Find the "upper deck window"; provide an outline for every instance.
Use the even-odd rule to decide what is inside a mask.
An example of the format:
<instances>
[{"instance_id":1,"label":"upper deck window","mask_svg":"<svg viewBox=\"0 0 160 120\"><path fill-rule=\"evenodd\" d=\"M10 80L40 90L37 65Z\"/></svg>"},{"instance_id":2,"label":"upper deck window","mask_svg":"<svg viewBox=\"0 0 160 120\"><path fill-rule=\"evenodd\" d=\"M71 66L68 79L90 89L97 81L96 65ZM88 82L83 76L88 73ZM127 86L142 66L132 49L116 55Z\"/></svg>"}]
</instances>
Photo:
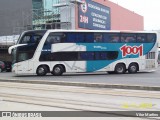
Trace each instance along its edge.
<instances>
[{"instance_id":1,"label":"upper deck window","mask_svg":"<svg viewBox=\"0 0 160 120\"><path fill-rule=\"evenodd\" d=\"M50 33L46 40L45 44L50 44L59 43L63 42L65 38L65 34L61 33L57 32L59 33L54 32L52 33Z\"/></svg>"},{"instance_id":2,"label":"upper deck window","mask_svg":"<svg viewBox=\"0 0 160 120\"><path fill-rule=\"evenodd\" d=\"M130 34L126 33L122 33L121 36L121 42L124 43L135 43L136 41L136 34L128 33Z\"/></svg>"},{"instance_id":3,"label":"upper deck window","mask_svg":"<svg viewBox=\"0 0 160 120\"><path fill-rule=\"evenodd\" d=\"M94 42L102 42L102 38L103 39L102 33L94 33Z\"/></svg>"},{"instance_id":4,"label":"upper deck window","mask_svg":"<svg viewBox=\"0 0 160 120\"><path fill-rule=\"evenodd\" d=\"M147 41L145 42L151 43L156 41L156 34L152 33L148 33L147 36Z\"/></svg>"},{"instance_id":5,"label":"upper deck window","mask_svg":"<svg viewBox=\"0 0 160 120\"><path fill-rule=\"evenodd\" d=\"M42 38L46 31L28 31L30 32L25 32L20 38L19 42L17 43L22 44L31 44L35 43L38 44Z\"/></svg>"},{"instance_id":6,"label":"upper deck window","mask_svg":"<svg viewBox=\"0 0 160 120\"><path fill-rule=\"evenodd\" d=\"M137 34L137 42L140 43L144 43L146 40L146 34L142 33L138 33L140 34Z\"/></svg>"},{"instance_id":7,"label":"upper deck window","mask_svg":"<svg viewBox=\"0 0 160 120\"><path fill-rule=\"evenodd\" d=\"M105 33L104 36L104 42L107 43L105 42L110 43L116 43L120 42L120 38L118 33Z\"/></svg>"},{"instance_id":8,"label":"upper deck window","mask_svg":"<svg viewBox=\"0 0 160 120\"><path fill-rule=\"evenodd\" d=\"M82 31L82 33L74 32L70 32L68 33L64 33L66 34L66 38L65 42L69 43L67 42L72 43L83 43L85 39L85 37L84 39L85 35Z\"/></svg>"}]
</instances>

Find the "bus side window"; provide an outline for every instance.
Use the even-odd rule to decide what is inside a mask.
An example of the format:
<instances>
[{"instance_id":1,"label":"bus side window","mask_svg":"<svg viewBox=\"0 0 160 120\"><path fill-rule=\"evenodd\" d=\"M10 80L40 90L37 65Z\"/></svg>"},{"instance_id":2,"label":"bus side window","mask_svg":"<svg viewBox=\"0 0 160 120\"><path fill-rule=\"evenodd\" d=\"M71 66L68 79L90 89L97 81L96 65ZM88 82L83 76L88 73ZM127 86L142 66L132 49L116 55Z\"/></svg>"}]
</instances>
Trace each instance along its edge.
<instances>
[{"instance_id":1,"label":"bus side window","mask_svg":"<svg viewBox=\"0 0 160 120\"><path fill-rule=\"evenodd\" d=\"M110 37L110 41L111 43L115 43L119 42L119 35L117 34L112 34Z\"/></svg>"},{"instance_id":2,"label":"bus side window","mask_svg":"<svg viewBox=\"0 0 160 120\"><path fill-rule=\"evenodd\" d=\"M105 33L104 36L104 42L107 43L118 43L120 39L119 36L119 34L115 33Z\"/></svg>"},{"instance_id":3,"label":"bus side window","mask_svg":"<svg viewBox=\"0 0 160 120\"><path fill-rule=\"evenodd\" d=\"M102 42L102 33L94 33L94 42Z\"/></svg>"},{"instance_id":4,"label":"bus side window","mask_svg":"<svg viewBox=\"0 0 160 120\"><path fill-rule=\"evenodd\" d=\"M85 41L86 43L90 43L94 42L94 37L93 33L85 33Z\"/></svg>"},{"instance_id":5,"label":"bus side window","mask_svg":"<svg viewBox=\"0 0 160 120\"><path fill-rule=\"evenodd\" d=\"M126 37L125 42L131 42L129 43L133 42L136 42L136 39L135 38L131 36L132 37Z\"/></svg>"},{"instance_id":6,"label":"bus side window","mask_svg":"<svg viewBox=\"0 0 160 120\"><path fill-rule=\"evenodd\" d=\"M156 39L156 34L152 33L148 33L150 34L147 34L147 41L145 42L151 43L155 41Z\"/></svg>"},{"instance_id":7,"label":"bus side window","mask_svg":"<svg viewBox=\"0 0 160 120\"><path fill-rule=\"evenodd\" d=\"M104 52L99 53L101 54L101 58L102 60L106 60L107 58L107 54L108 53Z\"/></svg>"},{"instance_id":8,"label":"bus side window","mask_svg":"<svg viewBox=\"0 0 160 120\"><path fill-rule=\"evenodd\" d=\"M128 33L124 33L122 34L121 35L121 42L126 43L135 43L136 41L136 34L130 34L132 33L126 34Z\"/></svg>"},{"instance_id":9,"label":"bus side window","mask_svg":"<svg viewBox=\"0 0 160 120\"><path fill-rule=\"evenodd\" d=\"M100 60L100 52L95 52L95 60Z\"/></svg>"},{"instance_id":10,"label":"bus side window","mask_svg":"<svg viewBox=\"0 0 160 120\"><path fill-rule=\"evenodd\" d=\"M66 37L67 35L65 42L70 43L83 43L85 39L84 38L84 33L70 32L71 33L66 33Z\"/></svg>"},{"instance_id":11,"label":"bus side window","mask_svg":"<svg viewBox=\"0 0 160 120\"><path fill-rule=\"evenodd\" d=\"M49 44L60 43L64 41L65 35L64 33L50 33L46 40L45 44Z\"/></svg>"},{"instance_id":12,"label":"bus side window","mask_svg":"<svg viewBox=\"0 0 160 120\"><path fill-rule=\"evenodd\" d=\"M118 55L118 51L108 51L107 54L107 59L109 60L113 60L117 59Z\"/></svg>"},{"instance_id":13,"label":"bus side window","mask_svg":"<svg viewBox=\"0 0 160 120\"><path fill-rule=\"evenodd\" d=\"M94 60L94 52L81 52L80 55L80 60Z\"/></svg>"},{"instance_id":14,"label":"bus side window","mask_svg":"<svg viewBox=\"0 0 160 120\"><path fill-rule=\"evenodd\" d=\"M52 44L56 43L60 43L60 36L52 36L50 40L51 45Z\"/></svg>"},{"instance_id":15,"label":"bus side window","mask_svg":"<svg viewBox=\"0 0 160 120\"><path fill-rule=\"evenodd\" d=\"M144 43L146 40L146 34L137 34L137 42L140 43Z\"/></svg>"},{"instance_id":16,"label":"bus side window","mask_svg":"<svg viewBox=\"0 0 160 120\"><path fill-rule=\"evenodd\" d=\"M108 33L104 33L104 43L107 43L109 40L109 34Z\"/></svg>"},{"instance_id":17,"label":"bus side window","mask_svg":"<svg viewBox=\"0 0 160 120\"><path fill-rule=\"evenodd\" d=\"M76 37L76 41L75 42L79 43L83 43L85 41L84 34L85 33L77 33Z\"/></svg>"},{"instance_id":18,"label":"bus side window","mask_svg":"<svg viewBox=\"0 0 160 120\"><path fill-rule=\"evenodd\" d=\"M69 43L73 43L76 42L76 33L70 32L71 33L66 33L67 37L65 42Z\"/></svg>"},{"instance_id":19,"label":"bus side window","mask_svg":"<svg viewBox=\"0 0 160 120\"><path fill-rule=\"evenodd\" d=\"M121 42L124 43L126 38L123 36L121 36Z\"/></svg>"}]
</instances>

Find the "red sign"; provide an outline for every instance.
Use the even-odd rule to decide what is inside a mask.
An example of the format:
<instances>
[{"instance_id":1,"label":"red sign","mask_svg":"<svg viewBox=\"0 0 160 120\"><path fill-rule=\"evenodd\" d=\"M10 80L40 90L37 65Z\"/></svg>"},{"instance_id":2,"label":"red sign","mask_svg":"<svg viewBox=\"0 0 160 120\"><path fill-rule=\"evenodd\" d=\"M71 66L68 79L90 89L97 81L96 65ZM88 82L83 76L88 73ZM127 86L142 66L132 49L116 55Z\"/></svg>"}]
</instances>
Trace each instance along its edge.
<instances>
[{"instance_id":1,"label":"red sign","mask_svg":"<svg viewBox=\"0 0 160 120\"><path fill-rule=\"evenodd\" d=\"M120 49L122 52L122 57L126 57L128 55L135 55L139 54L139 56L142 56L143 54L143 45L137 46L132 46L134 47L125 45L120 48Z\"/></svg>"}]
</instances>

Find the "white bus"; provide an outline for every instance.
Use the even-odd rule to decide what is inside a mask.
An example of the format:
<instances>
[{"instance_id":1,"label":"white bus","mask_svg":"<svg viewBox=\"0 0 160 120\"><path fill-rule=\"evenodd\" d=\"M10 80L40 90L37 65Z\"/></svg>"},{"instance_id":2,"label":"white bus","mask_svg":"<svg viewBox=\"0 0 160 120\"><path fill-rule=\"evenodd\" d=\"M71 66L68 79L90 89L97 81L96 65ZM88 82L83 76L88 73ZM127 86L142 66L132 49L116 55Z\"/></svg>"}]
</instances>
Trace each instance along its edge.
<instances>
[{"instance_id":1,"label":"white bus","mask_svg":"<svg viewBox=\"0 0 160 120\"><path fill-rule=\"evenodd\" d=\"M157 33L153 32L149 32L117 31L109 31L87 30L80 31L78 30L35 30L24 32L20 37L16 45L9 47L9 53L12 54L13 64L12 71L18 75L23 74L36 74L39 76L43 76L49 73L57 76L61 75L65 72L69 73L72 72L104 72L122 74L127 72L130 73L135 73L142 70L155 70L158 66L158 47Z\"/></svg>"}]
</instances>

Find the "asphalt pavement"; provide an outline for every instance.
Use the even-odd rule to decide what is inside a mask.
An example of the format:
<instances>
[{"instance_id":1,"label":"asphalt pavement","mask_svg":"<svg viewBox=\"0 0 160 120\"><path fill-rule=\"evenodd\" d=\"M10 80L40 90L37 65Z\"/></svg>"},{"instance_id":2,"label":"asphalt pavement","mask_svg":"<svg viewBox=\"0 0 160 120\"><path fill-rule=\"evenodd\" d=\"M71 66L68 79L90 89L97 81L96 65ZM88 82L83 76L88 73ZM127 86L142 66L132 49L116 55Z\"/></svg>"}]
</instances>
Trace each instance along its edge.
<instances>
[{"instance_id":1,"label":"asphalt pavement","mask_svg":"<svg viewBox=\"0 0 160 120\"><path fill-rule=\"evenodd\" d=\"M61 85L80 86L90 87L113 88L131 89L150 90L156 90L160 91L160 69L159 67L156 71L144 72L139 72L135 74L117 74L97 73L79 73L65 74L61 76L53 76L50 74L49 74L46 76L42 77L34 75L18 76L16 76L12 73L4 73L6 72L0 73L0 81L13 82L24 82L38 84L52 84Z\"/></svg>"},{"instance_id":2,"label":"asphalt pavement","mask_svg":"<svg viewBox=\"0 0 160 120\"><path fill-rule=\"evenodd\" d=\"M0 114L2 110L3 111L12 112L12 116L16 116L15 119L19 117L20 119L25 118L20 114L17 116L13 113L14 111L19 112L24 111L25 114L28 110L29 113L35 112L42 113L43 117L47 116L56 118L56 116L60 118L63 117L102 117L107 117L106 119L108 120L109 117L114 117L118 120L125 120L117 117L124 117L126 120L131 119L127 117L134 117L134 120L137 119L141 120L142 119L158 119L158 115L160 115L159 108L160 110L160 91L145 91L131 90L109 89L104 89L84 87L66 86L38 84L14 83L0 82ZM144 116L139 118L137 114L146 111L145 113L151 112L150 113L155 116ZM1 118L1 113L0 116ZM8 120L10 119L5 119Z\"/></svg>"}]
</instances>

